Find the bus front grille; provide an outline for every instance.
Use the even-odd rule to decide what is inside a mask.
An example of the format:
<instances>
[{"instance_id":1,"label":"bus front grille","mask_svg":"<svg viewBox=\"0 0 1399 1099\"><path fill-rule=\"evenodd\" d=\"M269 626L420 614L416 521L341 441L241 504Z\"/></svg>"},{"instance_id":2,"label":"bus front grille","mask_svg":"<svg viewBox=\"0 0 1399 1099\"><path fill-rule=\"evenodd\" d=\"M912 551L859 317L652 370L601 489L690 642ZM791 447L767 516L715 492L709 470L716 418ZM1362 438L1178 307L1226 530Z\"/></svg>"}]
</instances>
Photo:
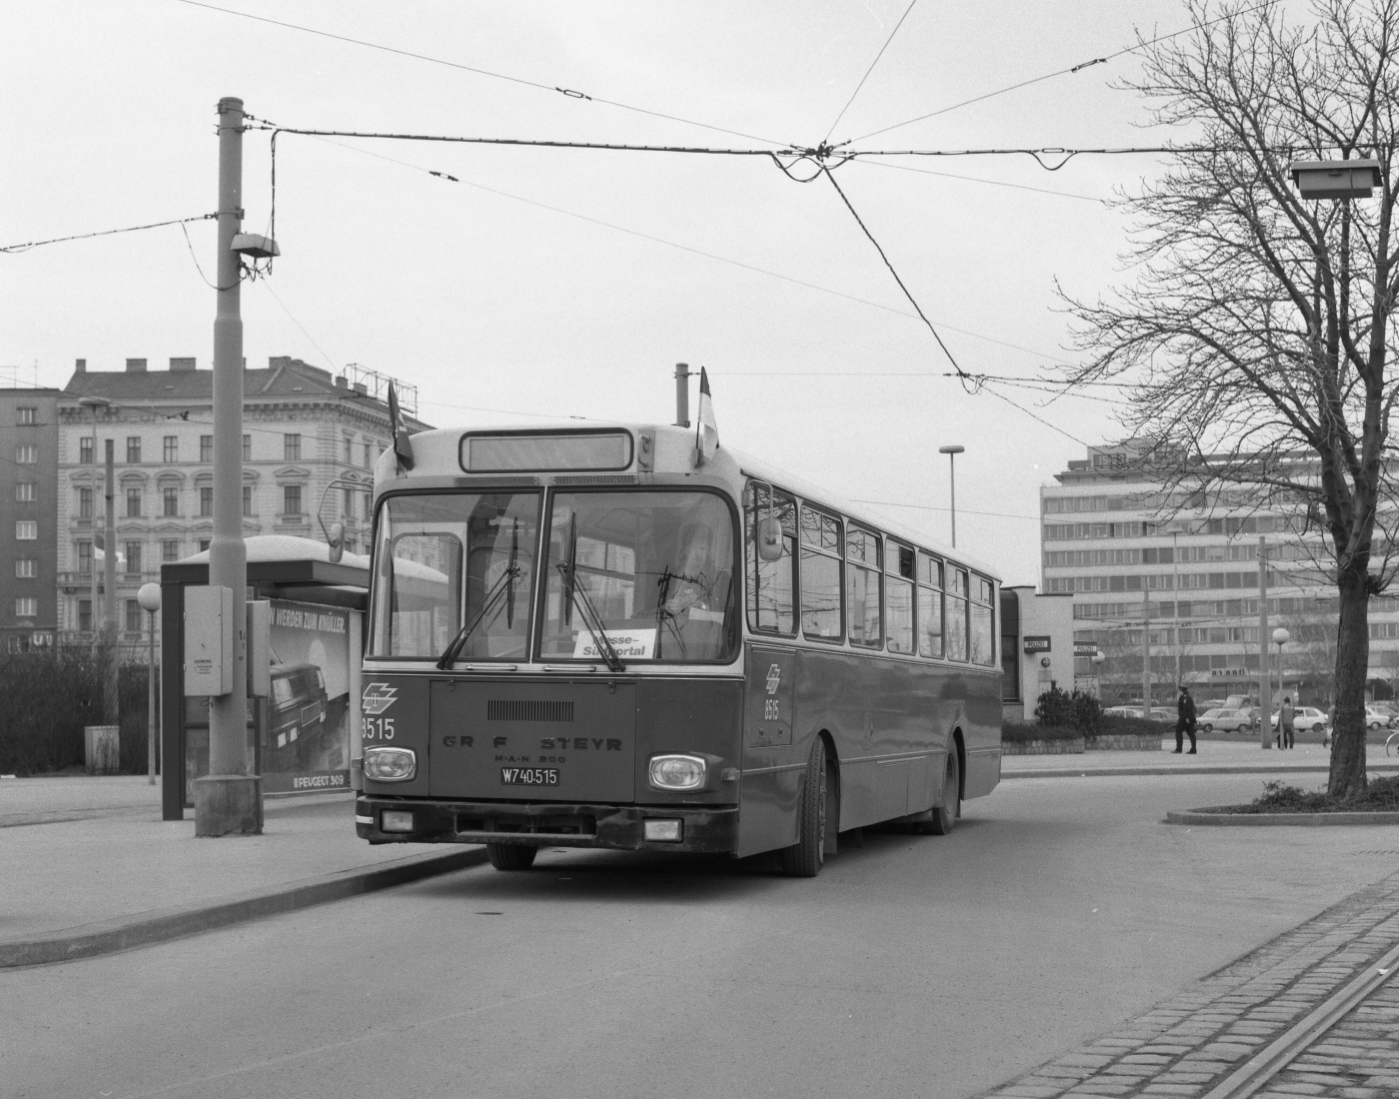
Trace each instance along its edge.
<instances>
[{"instance_id":1,"label":"bus front grille","mask_svg":"<svg viewBox=\"0 0 1399 1099\"><path fill-rule=\"evenodd\" d=\"M565 722L574 722L574 702L570 700L526 700L509 699L505 700L487 700L486 721Z\"/></svg>"},{"instance_id":2,"label":"bus front grille","mask_svg":"<svg viewBox=\"0 0 1399 1099\"><path fill-rule=\"evenodd\" d=\"M529 815L504 812L487 814L459 814L456 819L457 833L578 835L583 836L596 836L596 817L589 815L557 814L553 815Z\"/></svg>"}]
</instances>

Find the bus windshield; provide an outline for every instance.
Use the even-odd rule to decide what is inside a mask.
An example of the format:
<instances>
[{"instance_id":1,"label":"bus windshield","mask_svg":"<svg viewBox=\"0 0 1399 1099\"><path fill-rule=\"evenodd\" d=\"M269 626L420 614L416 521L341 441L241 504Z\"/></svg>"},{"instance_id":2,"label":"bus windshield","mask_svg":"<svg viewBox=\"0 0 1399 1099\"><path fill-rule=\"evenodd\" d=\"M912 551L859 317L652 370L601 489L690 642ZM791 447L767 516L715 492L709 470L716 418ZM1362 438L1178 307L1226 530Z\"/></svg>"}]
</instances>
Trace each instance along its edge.
<instances>
[{"instance_id":1,"label":"bus windshield","mask_svg":"<svg viewBox=\"0 0 1399 1099\"><path fill-rule=\"evenodd\" d=\"M737 627L734 593L734 536L731 512L721 496L700 491L636 491L628 492L559 492L554 496L550 520L541 655L546 660L622 661L709 662L731 660L736 655Z\"/></svg>"},{"instance_id":2,"label":"bus windshield","mask_svg":"<svg viewBox=\"0 0 1399 1099\"><path fill-rule=\"evenodd\" d=\"M370 656L441 659L450 653L454 660L527 660L541 495L537 492L392 496L385 501L379 518Z\"/></svg>"}]
</instances>

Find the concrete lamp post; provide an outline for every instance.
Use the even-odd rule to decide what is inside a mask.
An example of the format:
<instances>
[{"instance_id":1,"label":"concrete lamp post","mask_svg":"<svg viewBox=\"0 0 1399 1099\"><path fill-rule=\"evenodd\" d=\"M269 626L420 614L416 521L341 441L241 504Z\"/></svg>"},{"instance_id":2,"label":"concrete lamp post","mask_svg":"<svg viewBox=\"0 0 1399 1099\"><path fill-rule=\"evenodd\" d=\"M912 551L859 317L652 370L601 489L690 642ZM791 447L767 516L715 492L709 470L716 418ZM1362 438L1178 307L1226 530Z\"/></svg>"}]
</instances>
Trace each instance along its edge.
<instances>
[{"instance_id":1,"label":"concrete lamp post","mask_svg":"<svg viewBox=\"0 0 1399 1099\"><path fill-rule=\"evenodd\" d=\"M1278 720L1278 731L1279 745L1281 746L1282 727L1281 716L1281 704L1284 688L1284 675L1282 661L1283 646L1290 640L1290 633L1284 626L1274 629L1271 636L1278 649L1278 697L1279 701Z\"/></svg>"},{"instance_id":2,"label":"concrete lamp post","mask_svg":"<svg viewBox=\"0 0 1399 1099\"><path fill-rule=\"evenodd\" d=\"M965 447L957 444L950 444L939 447L939 453L949 455L949 461L951 496L950 500L951 506L951 547L956 548L955 497L955 455L965 452Z\"/></svg>"},{"instance_id":3,"label":"concrete lamp post","mask_svg":"<svg viewBox=\"0 0 1399 1099\"><path fill-rule=\"evenodd\" d=\"M158 729L156 719L156 697L155 617L161 606L161 589L159 583L149 582L140 587L137 594L138 604L148 613L148 718L147 725L148 747L148 783L155 785Z\"/></svg>"},{"instance_id":4,"label":"concrete lamp post","mask_svg":"<svg viewBox=\"0 0 1399 1099\"><path fill-rule=\"evenodd\" d=\"M1092 659L1094 666L1094 682L1095 692L1100 699L1101 697L1101 668L1107 659L1105 654L1100 650L1094 652Z\"/></svg>"}]
</instances>

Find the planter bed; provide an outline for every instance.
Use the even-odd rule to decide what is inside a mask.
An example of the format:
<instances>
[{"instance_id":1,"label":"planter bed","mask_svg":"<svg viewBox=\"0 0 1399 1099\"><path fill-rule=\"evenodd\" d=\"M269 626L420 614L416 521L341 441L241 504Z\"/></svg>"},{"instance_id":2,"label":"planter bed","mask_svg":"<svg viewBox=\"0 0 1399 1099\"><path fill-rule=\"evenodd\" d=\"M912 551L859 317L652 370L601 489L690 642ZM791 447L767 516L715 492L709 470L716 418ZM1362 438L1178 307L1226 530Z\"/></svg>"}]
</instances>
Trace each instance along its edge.
<instances>
[{"instance_id":1,"label":"planter bed","mask_svg":"<svg viewBox=\"0 0 1399 1099\"><path fill-rule=\"evenodd\" d=\"M1007 741L1002 742L1003 755L1075 754L1082 754L1085 750L1085 740L1081 737L1071 738L1038 739Z\"/></svg>"}]
</instances>

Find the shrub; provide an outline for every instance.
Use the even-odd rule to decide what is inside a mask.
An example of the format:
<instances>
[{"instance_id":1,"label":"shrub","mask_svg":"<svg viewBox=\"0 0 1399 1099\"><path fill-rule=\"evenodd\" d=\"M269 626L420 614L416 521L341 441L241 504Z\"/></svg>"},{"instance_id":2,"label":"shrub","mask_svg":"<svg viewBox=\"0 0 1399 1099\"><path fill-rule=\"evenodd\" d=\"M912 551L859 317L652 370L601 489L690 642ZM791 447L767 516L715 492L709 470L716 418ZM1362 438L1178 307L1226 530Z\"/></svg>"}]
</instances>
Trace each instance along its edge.
<instances>
[{"instance_id":1,"label":"shrub","mask_svg":"<svg viewBox=\"0 0 1399 1099\"><path fill-rule=\"evenodd\" d=\"M1096 696L1076 689L1071 694L1065 692L1056 685L1039 697L1035 712L1036 719L1042 726L1065 727L1077 730L1077 735L1092 737L1099 735L1104 717L1101 705Z\"/></svg>"},{"instance_id":2,"label":"shrub","mask_svg":"<svg viewBox=\"0 0 1399 1099\"><path fill-rule=\"evenodd\" d=\"M1002 742L1019 743L1035 740L1060 740L1077 739L1083 736L1082 731L1074 727L1041 725L1007 721L1003 723Z\"/></svg>"},{"instance_id":3,"label":"shrub","mask_svg":"<svg viewBox=\"0 0 1399 1099\"><path fill-rule=\"evenodd\" d=\"M1173 725L1151 719L1132 717L1113 714L1104 714L1101 720L1099 735L1135 735L1162 736L1171 731Z\"/></svg>"}]
</instances>

